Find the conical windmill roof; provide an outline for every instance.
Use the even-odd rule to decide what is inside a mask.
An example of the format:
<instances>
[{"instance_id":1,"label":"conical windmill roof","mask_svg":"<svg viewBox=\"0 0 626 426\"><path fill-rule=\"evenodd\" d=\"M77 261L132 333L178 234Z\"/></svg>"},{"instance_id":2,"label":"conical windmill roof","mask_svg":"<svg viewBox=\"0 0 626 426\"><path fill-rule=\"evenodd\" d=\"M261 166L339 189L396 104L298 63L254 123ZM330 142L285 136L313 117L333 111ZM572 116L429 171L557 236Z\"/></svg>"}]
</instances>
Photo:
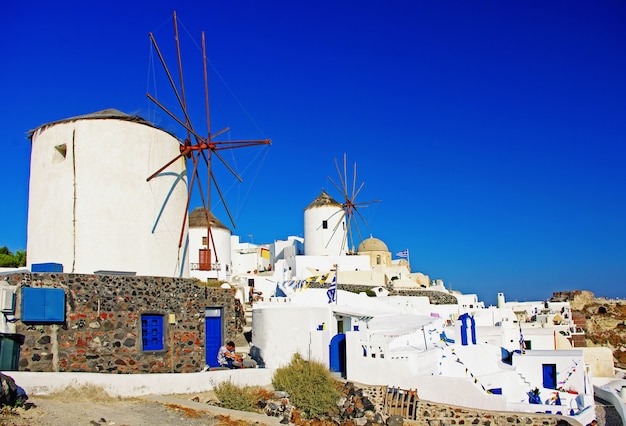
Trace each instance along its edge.
<instances>
[{"instance_id":1,"label":"conical windmill roof","mask_svg":"<svg viewBox=\"0 0 626 426\"><path fill-rule=\"evenodd\" d=\"M198 207L191 212L189 216L189 227L200 228L207 228L207 223L206 214L204 208ZM211 228L229 229L221 222L210 212L211 222Z\"/></svg>"},{"instance_id":2,"label":"conical windmill roof","mask_svg":"<svg viewBox=\"0 0 626 426\"><path fill-rule=\"evenodd\" d=\"M130 121L156 128L165 131L159 127L137 115L130 115L113 108L103 110L63 119L43 124L27 132L28 137L31 137L39 129L45 128L56 124L80 120L97 119L115 119L125 121ZM172 133L166 131L168 133ZM172 136L176 136L172 134Z\"/></svg>"},{"instance_id":3,"label":"conical windmill roof","mask_svg":"<svg viewBox=\"0 0 626 426\"><path fill-rule=\"evenodd\" d=\"M330 206L335 207L341 207L342 205L335 200L323 190L322 190L321 194L308 206L307 206L305 210L314 208Z\"/></svg>"}]
</instances>

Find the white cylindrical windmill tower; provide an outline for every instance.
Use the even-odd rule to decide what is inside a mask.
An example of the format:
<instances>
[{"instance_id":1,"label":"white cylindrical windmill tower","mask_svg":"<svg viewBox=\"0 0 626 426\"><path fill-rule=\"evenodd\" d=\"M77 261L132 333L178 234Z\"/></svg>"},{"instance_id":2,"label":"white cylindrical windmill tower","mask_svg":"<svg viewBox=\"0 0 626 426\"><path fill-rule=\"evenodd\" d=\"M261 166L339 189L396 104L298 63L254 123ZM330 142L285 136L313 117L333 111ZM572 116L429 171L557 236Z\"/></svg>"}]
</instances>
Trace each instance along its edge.
<instances>
[{"instance_id":1,"label":"white cylindrical windmill tower","mask_svg":"<svg viewBox=\"0 0 626 426\"><path fill-rule=\"evenodd\" d=\"M191 276L205 281L208 279L215 279L226 280L230 274L231 270L231 230L222 223L210 212L210 226L212 237L212 241L207 238L208 223L207 220L207 212L204 208L200 207L193 210L189 216L189 248L190 252L189 256L191 268L190 272Z\"/></svg>"},{"instance_id":2,"label":"white cylindrical windmill tower","mask_svg":"<svg viewBox=\"0 0 626 426\"><path fill-rule=\"evenodd\" d=\"M181 154L178 139L137 116L131 116L116 110L106 110L95 113L66 119L43 125L31 132L32 147L29 192L27 249L28 266L41 263L61 263L64 272L89 274L99 271L123 271L148 276L189 277L186 222L187 184L185 157L179 158L149 181L148 177Z\"/></svg>"},{"instance_id":3,"label":"white cylindrical windmill tower","mask_svg":"<svg viewBox=\"0 0 626 426\"><path fill-rule=\"evenodd\" d=\"M500 308L504 308L506 305L505 296L503 292L499 292L497 295L497 307Z\"/></svg>"},{"instance_id":4,"label":"white cylindrical windmill tower","mask_svg":"<svg viewBox=\"0 0 626 426\"><path fill-rule=\"evenodd\" d=\"M342 255L346 253L346 227L344 211L341 204L336 201L323 190L320 195L304 210L304 247L305 255Z\"/></svg>"}]
</instances>

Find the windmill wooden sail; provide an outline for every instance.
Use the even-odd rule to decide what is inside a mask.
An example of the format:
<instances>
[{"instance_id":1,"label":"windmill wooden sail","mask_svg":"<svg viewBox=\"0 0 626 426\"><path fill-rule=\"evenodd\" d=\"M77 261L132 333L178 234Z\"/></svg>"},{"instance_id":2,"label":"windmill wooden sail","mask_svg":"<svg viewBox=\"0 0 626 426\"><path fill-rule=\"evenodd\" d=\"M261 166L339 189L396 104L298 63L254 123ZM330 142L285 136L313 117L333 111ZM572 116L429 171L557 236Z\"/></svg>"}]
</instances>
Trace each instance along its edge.
<instances>
[{"instance_id":1,"label":"windmill wooden sail","mask_svg":"<svg viewBox=\"0 0 626 426\"><path fill-rule=\"evenodd\" d=\"M193 125L188 109L183 74L181 53L176 12L173 12L173 18L178 68L179 84L175 82L153 34L149 34L152 44L155 49L183 114L183 118L179 117L148 92L148 98L181 126L186 132L186 136L181 143L179 154L166 163L147 178L148 181L156 178L173 164L181 158L186 158L188 165L188 191L187 204L183 216L179 242L179 248L183 245L185 234L186 224L193 188L197 186L207 220L207 248L200 252L202 269L211 269L211 250L217 262L218 258L211 229L211 195L213 186L217 192L220 200L224 207L232 225L236 227L234 220L214 173L212 162L215 157L240 183L242 179L219 152L226 150L272 144L270 139L258 140L252 140L218 141L217 138L229 131L228 127L212 133L211 127L205 34L201 32L206 120L206 136L202 136L198 128ZM198 168L202 163L206 168L206 174L202 179Z\"/></svg>"}]
</instances>

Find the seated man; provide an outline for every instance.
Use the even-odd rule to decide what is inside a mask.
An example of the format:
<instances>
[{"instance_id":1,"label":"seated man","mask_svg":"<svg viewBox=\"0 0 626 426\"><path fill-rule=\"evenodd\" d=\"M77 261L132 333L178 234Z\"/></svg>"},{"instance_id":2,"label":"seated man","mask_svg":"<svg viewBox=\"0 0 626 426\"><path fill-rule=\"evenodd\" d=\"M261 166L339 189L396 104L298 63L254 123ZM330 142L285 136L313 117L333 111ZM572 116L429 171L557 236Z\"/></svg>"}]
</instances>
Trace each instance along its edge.
<instances>
[{"instance_id":1,"label":"seated man","mask_svg":"<svg viewBox=\"0 0 626 426\"><path fill-rule=\"evenodd\" d=\"M237 368L243 368L242 358L235 353L235 345L233 341L228 341L225 346L221 346L218 352L217 357L218 362L220 367L224 367L232 369Z\"/></svg>"}]
</instances>

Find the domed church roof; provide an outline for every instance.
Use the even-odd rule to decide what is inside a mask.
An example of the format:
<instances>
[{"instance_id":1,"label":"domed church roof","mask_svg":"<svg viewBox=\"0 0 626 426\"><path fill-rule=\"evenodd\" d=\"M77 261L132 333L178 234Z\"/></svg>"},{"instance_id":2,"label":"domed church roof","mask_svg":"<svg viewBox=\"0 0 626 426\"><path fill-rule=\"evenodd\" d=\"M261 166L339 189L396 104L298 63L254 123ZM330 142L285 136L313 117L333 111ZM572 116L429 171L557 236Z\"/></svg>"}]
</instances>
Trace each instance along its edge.
<instances>
[{"instance_id":1,"label":"domed church roof","mask_svg":"<svg viewBox=\"0 0 626 426\"><path fill-rule=\"evenodd\" d=\"M358 253L366 252L379 251L389 251L387 246L384 242L379 239L370 236L370 238L364 239L359 245L357 249Z\"/></svg>"},{"instance_id":2,"label":"domed church roof","mask_svg":"<svg viewBox=\"0 0 626 426\"><path fill-rule=\"evenodd\" d=\"M307 206L305 210L311 209L312 208L329 206L336 207L341 207L341 204L335 200L323 190L322 190L321 194L308 206Z\"/></svg>"},{"instance_id":3,"label":"domed church roof","mask_svg":"<svg viewBox=\"0 0 626 426\"><path fill-rule=\"evenodd\" d=\"M207 228L207 223L206 214L203 207L198 207L192 211L189 215L189 227L198 228ZM218 220L212 213L210 213L211 219L211 227L214 228L228 229L225 225Z\"/></svg>"}]
</instances>

